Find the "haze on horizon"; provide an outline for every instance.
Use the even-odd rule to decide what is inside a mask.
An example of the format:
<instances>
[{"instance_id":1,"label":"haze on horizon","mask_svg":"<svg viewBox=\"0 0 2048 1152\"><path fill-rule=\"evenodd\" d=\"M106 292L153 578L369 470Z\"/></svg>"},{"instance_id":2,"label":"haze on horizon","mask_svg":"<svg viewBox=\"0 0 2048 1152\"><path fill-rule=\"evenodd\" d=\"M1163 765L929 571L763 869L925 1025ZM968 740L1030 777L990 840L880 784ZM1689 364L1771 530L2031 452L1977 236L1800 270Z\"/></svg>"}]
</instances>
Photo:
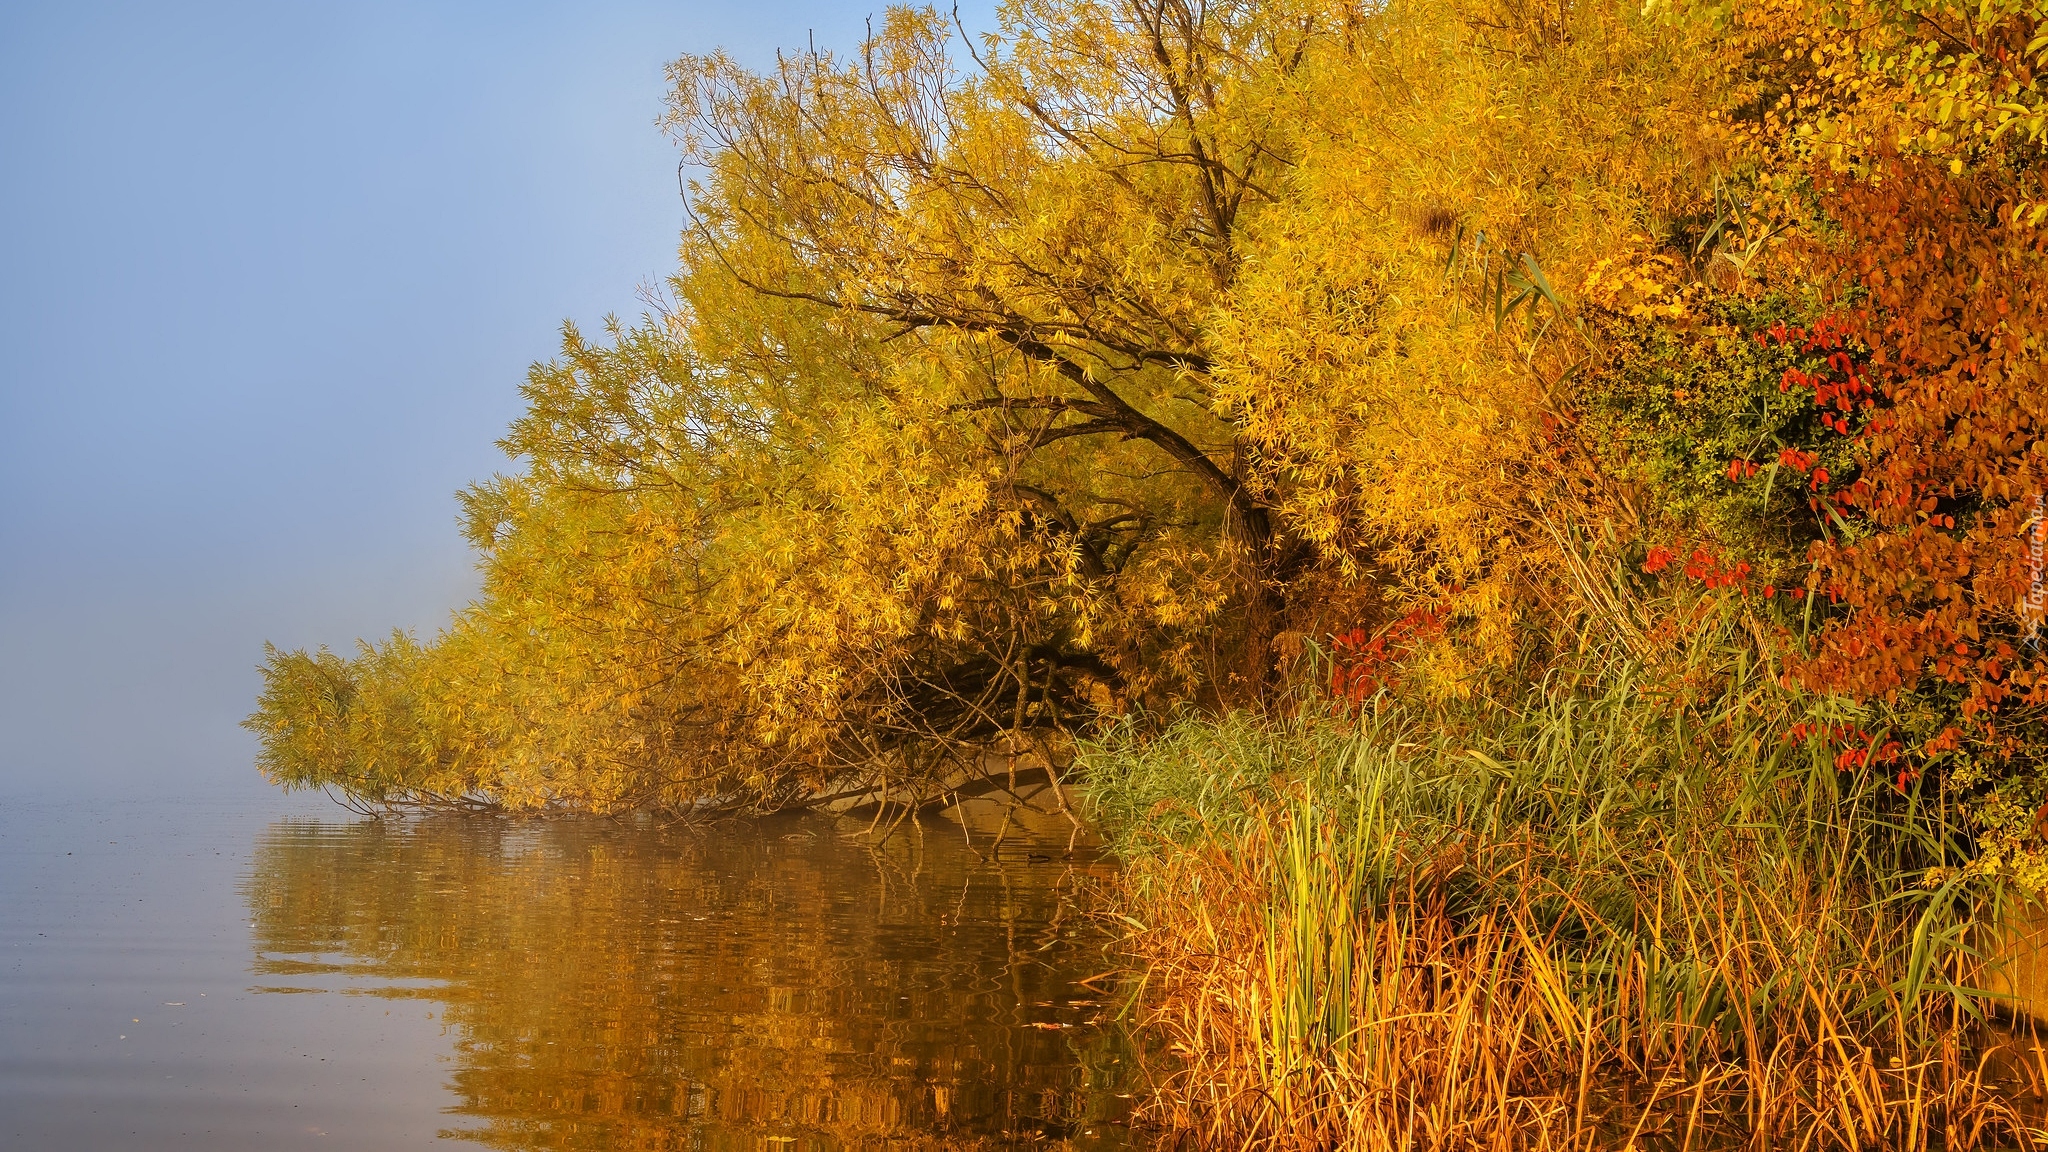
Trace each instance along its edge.
<instances>
[{"instance_id":1,"label":"haze on horizon","mask_svg":"<svg viewBox=\"0 0 2048 1152\"><path fill-rule=\"evenodd\" d=\"M675 184L676 149L656 130L668 60L721 47L759 67L781 46L853 47L872 7L810 0L670 4L430 5L19 5L0 13L0 147L9 160L0 188L0 330L10 351L0 375L0 794L252 786L252 740L235 726L253 702L262 643L343 648L402 626L430 636L476 586L470 556L455 527L455 490L506 466L494 443L515 412L526 365L553 354L560 322L639 312L636 290L667 273L683 215ZM983 3L965 13L971 27L993 23Z\"/></svg>"}]
</instances>

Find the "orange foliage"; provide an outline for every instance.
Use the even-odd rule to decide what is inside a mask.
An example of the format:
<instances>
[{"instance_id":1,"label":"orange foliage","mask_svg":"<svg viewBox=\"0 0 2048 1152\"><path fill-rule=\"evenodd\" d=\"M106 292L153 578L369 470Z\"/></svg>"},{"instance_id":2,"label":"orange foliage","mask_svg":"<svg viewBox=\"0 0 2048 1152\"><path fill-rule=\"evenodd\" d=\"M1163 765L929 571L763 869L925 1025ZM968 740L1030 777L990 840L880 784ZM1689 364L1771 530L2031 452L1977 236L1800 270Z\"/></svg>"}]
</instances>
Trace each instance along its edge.
<instances>
[{"instance_id":1,"label":"orange foliage","mask_svg":"<svg viewBox=\"0 0 2048 1152\"><path fill-rule=\"evenodd\" d=\"M2010 227L2010 180L1958 178L1923 161L1899 157L1868 178L1832 177L1822 188L1843 236L1825 252L1845 293L1861 305L1846 313L1844 333L1870 349L1867 371L1881 400L1862 432L1863 473L1831 499L1856 514L1859 532L1820 543L1813 552L1815 582L1844 608L1800 673L1807 684L1868 698L1915 690L1931 680L1957 686L1959 714L1986 736L1999 731L1999 716L2048 707L2048 661L2029 642L2028 598L2043 578L2028 539L2048 466L2048 373L2044 373L2043 333L2048 333L2048 231ZM1873 402L1824 385L1848 404ZM2010 751L2010 727L1998 744Z\"/></svg>"},{"instance_id":2,"label":"orange foliage","mask_svg":"<svg viewBox=\"0 0 2048 1152\"><path fill-rule=\"evenodd\" d=\"M1440 603L1411 610L1377 633L1370 635L1362 625L1332 638L1333 656L1329 689L1331 698L1342 706L1358 706L1384 687L1392 687L1397 663L1420 642L1442 635L1450 616L1449 604Z\"/></svg>"},{"instance_id":3,"label":"orange foliage","mask_svg":"<svg viewBox=\"0 0 2048 1152\"><path fill-rule=\"evenodd\" d=\"M2037 643L2045 573L2035 539L2048 467L2048 229L2042 228L2048 160L2048 16L2034 0L1998 0L1964 7L1946 0L1756 0L1728 9L1724 62L1734 96L1718 115L1789 241L1764 277L1782 286L1807 286L1812 324L1775 327L1758 339L1826 357L1820 371L1787 371L1781 389L1811 391L1823 427L1851 449L1852 467L1828 471L1805 444L1779 452L1778 465L1801 473L1824 535L1809 549L1808 589L1823 614L1811 651L1794 669L1805 688L1890 704L1927 758L1961 751L1984 763L2026 759L2048 707L2048 662Z\"/></svg>"}]
</instances>

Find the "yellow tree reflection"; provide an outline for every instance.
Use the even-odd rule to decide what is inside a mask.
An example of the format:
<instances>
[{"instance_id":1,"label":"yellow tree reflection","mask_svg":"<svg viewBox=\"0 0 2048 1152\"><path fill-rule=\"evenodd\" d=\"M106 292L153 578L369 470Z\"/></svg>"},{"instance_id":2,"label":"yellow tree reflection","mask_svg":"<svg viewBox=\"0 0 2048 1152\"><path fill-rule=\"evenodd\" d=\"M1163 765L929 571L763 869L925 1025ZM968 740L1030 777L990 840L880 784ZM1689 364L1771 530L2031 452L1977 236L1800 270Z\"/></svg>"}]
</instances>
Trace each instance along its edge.
<instances>
[{"instance_id":1,"label":"yellow tree reflection","mask_svg":"<svg viewBox=\"0 0 2048 1152\"><path fill-rule=\"evenodd\" d=\"M1108 869L1010 850L1010 858L986 863L949 837L897 837L877 852L826 821L784 822L696 831L591 819L540 822L431 818L339 824L279 822L260 839L246 890L255 920L258 976L294 986L439 1001L456 1048L452 1112L474 1121L447 1134L508 1148L610 1149L1108 1145L1121 1143L1117 1042L1095 1022L1101 1011L1074 980L1103 968L1100 940L1075 900Z\"/></svg>"}]
</instances>

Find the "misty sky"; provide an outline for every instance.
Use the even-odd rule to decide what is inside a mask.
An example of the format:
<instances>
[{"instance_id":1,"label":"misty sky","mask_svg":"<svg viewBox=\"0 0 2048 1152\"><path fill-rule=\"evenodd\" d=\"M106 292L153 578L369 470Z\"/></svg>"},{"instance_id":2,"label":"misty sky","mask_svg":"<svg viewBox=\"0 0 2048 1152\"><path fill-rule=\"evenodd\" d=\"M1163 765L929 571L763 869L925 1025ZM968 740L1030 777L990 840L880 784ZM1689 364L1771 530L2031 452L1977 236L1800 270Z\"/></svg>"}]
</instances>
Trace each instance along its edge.
<instances>
[{"instance_id":1,"label":"misty sky","mask_svg":"<svg viewBox=\"0 0 2048 1152\"><path fill-rule=\"evenodd\" d=\"M723 46L748 64L767 65L778 46L852 47L877 3L692 0L666 4L11 4L0 8L0 660L0 791L194 789L250 779L253 740L234 726L251 706L262 645L342 647L401 626L429 636L475 588L471 559L455 528L454 490L508 465L492 443L515 413L524 366L553 352L559 323L640 311L635 291L669 271L681 218L674 147L656 130L667 60Z\"/></svg>"}]
</instances>

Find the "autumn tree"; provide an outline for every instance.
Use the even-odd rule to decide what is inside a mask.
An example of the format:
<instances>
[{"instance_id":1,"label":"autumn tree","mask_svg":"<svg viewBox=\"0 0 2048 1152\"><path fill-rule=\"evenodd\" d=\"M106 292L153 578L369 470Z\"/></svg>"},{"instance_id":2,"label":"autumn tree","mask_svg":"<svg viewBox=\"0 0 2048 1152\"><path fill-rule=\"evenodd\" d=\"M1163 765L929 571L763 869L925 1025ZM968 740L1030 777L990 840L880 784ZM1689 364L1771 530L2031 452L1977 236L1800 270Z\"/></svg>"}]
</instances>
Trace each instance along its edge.
<instances>
[{"instance_id":1,"label":"autumn tree","mask_svg":"<svg viewBox=\"0 0 2048 1152\"><path fill-rule=\"evenodd\" d=\"M1014 0L995 34L971 43L933 10L894 10L850 58L806 50L756 74L719 55L678 61L666 123L696 170L677 271L653 312L534 368L506 448L522 465L464 498L485 592L431 645L400 638L357 655L274 653L255 728L274 778L381 798L470 798L518 806L777 806L865 788L928 796L999 754L1057 762L1057 741L1110 715L1265 703L1311 642L1395 645L1432 693L1506 695L1563 649L1670 632L1642 606L1681 584L1720 595L1795 662L1807 690L1895 708L1926 754L2014 755L2048 680L2024 648L2028 502L2040 491L2041 33L2024 6L1875 8L1843 0L1760 0L1724 7L1293 0Z\"/></svg>"},{"instance_id":2,"label":"autumn tree","mask_svg":"<svg viewBox=\"0 0 2048 1152\"><path fill-rule=\"evenodd\" d=\"M1020 3L1006 9L1004 35L987 40L964 78L948 54L948 28L931 12L896 11L853 62L809 52L784 58L773 75L754 76L721 57L679 61L670 123L690 156L706 167L679 287L698 326L723 325L732 312L694 298L729 281L765 298L809 304L952 374L925 417L970 429L991 460L991 510L1062 553L1088 594L1154 620L1102 632L1101 666L1127 698L1142 698L1154 680L1184 691L1201 682L1239 696L1262 685L1288 579L1306 552L1273 522L1236 428L1218 416L1208 326L1236 279L1246 221L1271 200L1289 161L1275 103L1305 61L1333 50L1349 14L1340 6L1233 5L1143 0L1113 4ZM1229 635L1151 652L1118 649L1117 640L1197 624Z\"/></svg>"},{"instance_id":3,"label":"autumn tree","mask_svg":"<svg viewBox=\"0 0 2048 1152\"><path fill-rule=\"evenodd\" d=\"M258 717L272 773L291 782L386 780L353 760L410 764L425 793L594 806L726 796L773 804L859 765L914 784L1003 734L1011 749L1133 704L1254 697L1268 678L1288 580L1309 551L1277 526L1236 427L1216 409L1207 326L1235 280L1244 221L1269 200L1288 162L1272 100L1310 57L1340 51L1356 13L1337 6L1132 4L1015 4L963 72L949 53L953 30L932 12L894 11L852 60L803 52L756 76L717 56L678 62L670 125L701 172L666 313L594 347L570 332L561 362L534 370L527 413L504 444L529 466L468 496L472 538L484 555L486 594L436 646L367 650L357 662L281 653ZM373 721L354 701L389 700L404 723Z\"/></svg>"}]
</instances>

